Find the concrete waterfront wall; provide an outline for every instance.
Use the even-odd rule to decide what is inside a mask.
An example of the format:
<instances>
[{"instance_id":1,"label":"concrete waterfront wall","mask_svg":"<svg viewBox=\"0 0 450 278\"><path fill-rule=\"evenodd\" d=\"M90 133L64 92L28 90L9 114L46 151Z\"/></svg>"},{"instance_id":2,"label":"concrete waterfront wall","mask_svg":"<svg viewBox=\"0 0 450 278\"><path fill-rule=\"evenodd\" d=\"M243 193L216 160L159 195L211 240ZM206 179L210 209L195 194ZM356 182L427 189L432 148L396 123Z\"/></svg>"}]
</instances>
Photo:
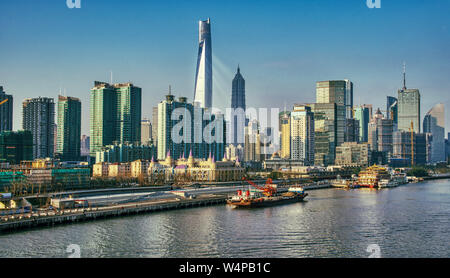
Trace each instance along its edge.
<instances>
[{"instance_id":1,"label":"concrete waterfront wall","mask_svg":"<svg viewBox=\"0 0 450 278\"><path fill-rule=\"evenodd\" d=\"M18 230L27 229L38 227L52 226L61 224L65 224L77 222L87 221L104 218L109 218L144 213L168 210L189 208L222 204L226 203L226 196L221 197L193 200L183 200L175 202L171 202L152 204L128 204L121 207L116 207L109 209L98 209L84 210L84 212L60 214L53 216L39 217L35 217L18 220L17 221L11 220L0 223L0 232L13 232Z\"/></svg>"}]
</instances>

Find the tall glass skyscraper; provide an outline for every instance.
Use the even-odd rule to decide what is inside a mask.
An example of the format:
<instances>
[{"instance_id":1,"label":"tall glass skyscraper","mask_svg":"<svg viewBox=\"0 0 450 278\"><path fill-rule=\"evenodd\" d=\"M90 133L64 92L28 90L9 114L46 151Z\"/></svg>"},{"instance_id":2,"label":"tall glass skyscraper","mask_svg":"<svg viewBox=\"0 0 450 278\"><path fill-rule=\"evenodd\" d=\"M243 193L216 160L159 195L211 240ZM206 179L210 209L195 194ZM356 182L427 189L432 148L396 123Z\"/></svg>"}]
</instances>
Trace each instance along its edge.
<instances>
[{"instance_id":1,"label":"tall glass skyscraper","mask_svg":"<svg viewBox=\"0 0 450 278\"><path fill-rule=\"evenodd\" d=\"M234 111L231 121L232 141L231 143L236 145L245 143L245 127L246 123L245 114L246 105L245 96L245 81L243 77L240 72L240 68L238 66L237 72L232 82L232 92L231 107Z\"/></svg>"},{"instance_id":2,"label":"tall glass skyscraper","mask_svg":"<svg viewBox=\"0 0 450 278\"><path fill-rule=\"evenodd\" d=\"M345 99L346 115L346 119L353 119L353 83L349 80L345 79L347 80L344 80L346 84L345 87Z\"/></svg>"},{"instance_id":3,"label":"tall glass skyscraper","mask_svg":"<svg viewBox=\"0 0 450 278\"><path fill-rule=\"evenodd\" d=\"M413 129L415 133L420 133L421 127L421 123L420 119L421 111L420 109L421 101L420 93L418 89L406 89L406 71L404 65L403 80L403 88L398 91L398 131L410 131L411 124L413 125Z\"/></svg>"},{"instance_id":4,"label":"tall glass skyscraper","mask_svg":"<svg viewBox=\"0 0 450 278\"><path fill-rule=\"evenodd\" d=\"M57 133L57 145L56 152L61 159L67 161L75 161L80 159L81 145L81 101L77 98L71 97L59 96L58 101L57 124L58 124Z\"/></svg>"},{"instance_id":5,"label":"tall glass skyscraper","mask_svg":"<svg viewBox=\"0 0 450 278\"><path fill-rule=\"evenodd\" d=\"M426 115L424 119L423 125L423 129L424 133L432 133L431 152L431 158L430 162L433 163L442 162L446 161L445 148L445 108L443 103L434 106Z\"/></svg>"},{"instance_id":6,"label":"tall glass skyscraper","mask_svg":"<svg viewBox=\"0 0 450 278\"><path fill-rule=\"evenodd\" d=\"M213 83L212 74L212 57L211 34L210 19L204 21L199 21L199 47L197 65L195 80L194 103L197 103L200 107L205 108L212 108L212 88Z\"/></svg>"},{"instance_id":7,"label":"tall glass skyscraper","mask_svg":"<svg viewBox=\"0 0 450 278\"><path fill-rule=\"evenodd\" d=\"M335 117L336 125L336 142L335 140L336 146L343 144L345 140L346 111L346 93L348 85L346 81L341 80L337 81L325 81L317 82L316 93L316 102L325 104L326 103L336 103L336 119Z\"/></svg>"}]
</instances>

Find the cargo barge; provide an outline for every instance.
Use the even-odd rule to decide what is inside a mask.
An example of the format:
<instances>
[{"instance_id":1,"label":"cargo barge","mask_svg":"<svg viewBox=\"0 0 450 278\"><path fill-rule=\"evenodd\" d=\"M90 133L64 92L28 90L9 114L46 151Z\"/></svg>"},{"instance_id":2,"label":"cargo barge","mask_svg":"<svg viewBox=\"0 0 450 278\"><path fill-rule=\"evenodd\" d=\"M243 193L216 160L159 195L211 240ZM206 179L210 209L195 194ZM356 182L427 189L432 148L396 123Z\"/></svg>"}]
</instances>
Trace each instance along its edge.
<instances>
[{"instance_id":1,"label":"cargo barge","mask_svg":"<svg viewBox=\"0 0 450 278\"><path fill-rule=\"evenodd\" d=\"M257 190L248 190L244 193L241 189L236 194L227 200L227 204L235 208L253 208L266 207L278 205L289 204L298 202L302 202L308 194L304 192L303 187L298 186L294 186L289 188L288 192L280 194L277 191L276 185L272 184L270 178L264 187L261 187L255 184L250 181L247 181Z\"/></svg>"}]
</instances>

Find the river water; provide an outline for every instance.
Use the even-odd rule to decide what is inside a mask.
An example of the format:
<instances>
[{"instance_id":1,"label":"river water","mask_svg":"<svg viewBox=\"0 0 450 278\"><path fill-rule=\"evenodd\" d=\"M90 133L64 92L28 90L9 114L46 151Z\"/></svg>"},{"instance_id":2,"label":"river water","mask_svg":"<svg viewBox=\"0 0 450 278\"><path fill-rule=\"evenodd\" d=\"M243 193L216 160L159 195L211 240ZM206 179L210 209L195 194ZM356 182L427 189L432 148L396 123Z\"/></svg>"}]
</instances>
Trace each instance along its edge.
<instances>
[{"instance_id":1,"label":"river water","mask_svg":"<svg viewBox=\"0 0 450 278\"><path fill-rule=\"evenodd\" d=\"M369 245L378 244L380 257L450 257L450 180L437 180L390 189L378 190L363 189L357 190L328 189L309 191L308 202L251 210L234 210L225 205L163 212L125 217L18 232L13 234L0 235L0 257L68 257L67 246L74 244L79 245L81 257L137 257L242 258L261 258L270 257L293 258L316 257L348 257L367 258L372 254L367 251Z\"/></svg>"}]
</instances>

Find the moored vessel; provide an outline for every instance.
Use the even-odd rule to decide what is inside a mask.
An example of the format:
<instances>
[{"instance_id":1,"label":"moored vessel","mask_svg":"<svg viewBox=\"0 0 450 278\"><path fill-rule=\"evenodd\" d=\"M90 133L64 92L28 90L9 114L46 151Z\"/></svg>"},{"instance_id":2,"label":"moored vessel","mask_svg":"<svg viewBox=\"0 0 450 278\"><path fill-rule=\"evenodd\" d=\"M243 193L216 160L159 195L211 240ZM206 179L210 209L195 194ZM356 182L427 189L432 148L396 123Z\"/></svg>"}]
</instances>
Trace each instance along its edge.
<instances>
[{"instance_id":1,"label":"moored vessel","mask_svg":"<svg viewBox=\"0 0 450 278\"><path fill-rule=\"evenodd\" d=\"M270 178L264 187L259 186L250 181L247 181L257 190L252 190L248 189L245 193L241 190L238 191L236 195L233 196L227 200L227 204L232 206L234 208L250 208L265 207L286 204L294 203L303 201L308 194L304 192L303 187L297 186L290 187L287 192L281 194L277 192L276 186L272 184Z\"/></svg>"}]
</instances>

